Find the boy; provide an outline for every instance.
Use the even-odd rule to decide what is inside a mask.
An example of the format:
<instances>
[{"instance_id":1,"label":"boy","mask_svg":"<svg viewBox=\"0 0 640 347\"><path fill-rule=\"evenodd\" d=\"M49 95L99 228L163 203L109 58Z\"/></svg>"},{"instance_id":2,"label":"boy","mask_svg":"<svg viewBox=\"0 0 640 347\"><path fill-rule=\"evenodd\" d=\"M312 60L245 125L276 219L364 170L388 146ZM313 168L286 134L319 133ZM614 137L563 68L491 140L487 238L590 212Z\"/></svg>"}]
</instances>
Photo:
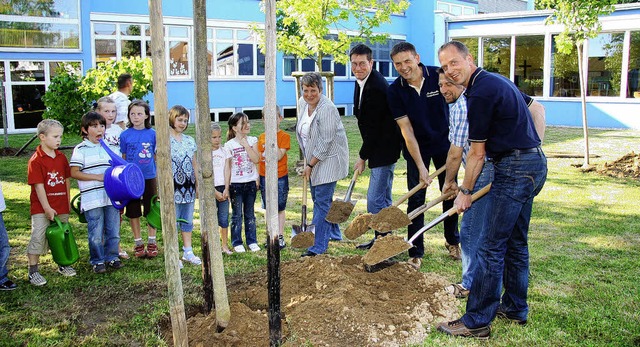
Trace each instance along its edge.
<instances>
[{"instance_id":1,"label":"boy","mask_svg":"<svg viewBox=\"0 0 640 347\"><path fill-rule=\"evenodd\" d=\"M2 187L0 184L0 291L8 291L16 289L17 285L11 281L8 277L8 271L7 264L9 257L10 251L10 247L8 238L8 234L4 223L3 216L3 212L6 208L4 196L2 191Z\"/></svg>"},{"instance_id":2,"label":"boy","mask_svg":"<svg viewBox=\"0 0 640 347\"><path fill-rule=\"evenodd\" d=\"M70 161L72 177L78 180L78 184L81 194L81 209L87 218L88 240L90 255L89 260L95 274L101 274L106 272L106 265L118 270L124 266L119 259L118 252L120 221L120 213L112 204L104 188L104 172L110 167L109 156L99 142L105 133L106 121L102 115L96 112L89 112L81 118L81 130L84 141L75 147ZM111 150L119 154L118 148L111 145Z\"/></svg>"},{"instance_id":3,"label":"boy","mask_svg":"<svg viewBox=\"0 0 640 347\"><path fill-rule=\"evenodd\" d=\"M287 165L288 161L287 152L290 148L290 135L278 128L277 137L278 179L278 210L279 232L279 245L281 249L286 246L283 235L285 220L285 211L289 188L288 175L288 169ZM259 137L256 146L260 155L260 159L258 167L259 179L259 187L261 192L263 208L266 208L266 195L265 178L266 174L265 149L266 136L263 132ZM276 106L276 113L278 127L283 118L280 111L280 107ZM264 108L263 110L262 117L264 122Z\"/></svg>"},{"instance_id":4,"label":"boy","mask_svg":"<svg viewBox=\"0 0 640 347\"><path fill-rule=\"evenodd\" d=\"M35 152L28 162L28 183L31 187L30 201L31 205L30 209L32 225L32 231L31 238L27 247L28 269L30 283L36 286L46 285L47 281L38 271L39 256L48 252L48 243L44 233L56 214L62 222L68 222L70 206L69 198L70 182L70 169L67 159L63 153L58 150L62 139L63 127L57 120L45 119L38 124L37 131L40 143ZM69 266L58 266L58 272L64 276L76 276L75 270Z\"/></svg>"}]
</instances>

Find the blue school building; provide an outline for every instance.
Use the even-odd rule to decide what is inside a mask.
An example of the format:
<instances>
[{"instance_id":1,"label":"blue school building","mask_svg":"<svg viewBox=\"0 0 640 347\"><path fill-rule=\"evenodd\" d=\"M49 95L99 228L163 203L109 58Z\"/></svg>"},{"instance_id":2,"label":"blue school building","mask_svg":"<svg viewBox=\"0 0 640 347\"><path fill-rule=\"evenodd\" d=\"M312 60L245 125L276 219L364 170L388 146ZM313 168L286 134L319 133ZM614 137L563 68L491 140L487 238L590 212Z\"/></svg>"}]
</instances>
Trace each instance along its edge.
<instances>
[{"instance_id":1,"label":"blue school building","mask_svg":"<svg viewBox=\"0 0 640 347\"><path fill-rule=\"evenodd\" d=\"M577 60L575 54L566 56L556 53L554 39L562 27L544 25L550 11L533 11L533 0L455 0L443 1L415 0L404 13L393 15L391 22L375 30L389 35L387 42L372 45L376 69L392 82L397 76L389 56L390 49L396 42L409 41L415 45L423 63L437 66L437 48L450 39L463 40L469 47L479 67L505 75L546 107L548 125L582 126ZM30 1L15 0L0 9L0 71L8 129L10 133L32 132L41 118L44 107L41 98L59 66L69 66L83 73L103 62L128 57L151 57L148 1L55 0L29 7ZM259 0L207 0L207 46L209 53L209 104L212 120L224 120L234 112L241 111L258 118L264 102L264 57L259 50L257 37L250 29L251 25L265 23ZM601 18L602 34L588 42L584 66L587 83L587 109L590 127L623 128L640 128L640 4L617 5L615 13ZM193 10L191 1L164 0L163 5L169 105L180 104L191 110L195 108L193 63ZM290 76L293 71L312 71L316 69L314 61L278 53L277 58L277 102L288 116L295 116L295 79ZM343 115L352 115L354 79L349 66L338 63L328 57L322 61L323 70L335 73L335 103Z\"/></svg>"}]
</instances>

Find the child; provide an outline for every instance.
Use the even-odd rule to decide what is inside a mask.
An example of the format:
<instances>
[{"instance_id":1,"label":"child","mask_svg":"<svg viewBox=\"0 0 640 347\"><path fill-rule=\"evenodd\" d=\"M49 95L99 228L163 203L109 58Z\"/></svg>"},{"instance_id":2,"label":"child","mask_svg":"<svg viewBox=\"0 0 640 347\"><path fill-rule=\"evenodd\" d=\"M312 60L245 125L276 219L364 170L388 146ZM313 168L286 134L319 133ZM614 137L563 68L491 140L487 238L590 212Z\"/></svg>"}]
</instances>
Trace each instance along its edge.
<instances>
[{"instance_id":1,"label":"child","mask_svg":"<svg viewBox=\"0 0 640 347\"><path fill-rule=\"evenodd\" d=\"M138 258L148 257L153 258L159 254L156 242L156 229L148 224L148 243L145 251L145 246L142 240L141 233L140 216L149 214L152 197L157 194L157 187L155 157L156 147L156 135L155 130L151 128L149 104L141 100L135 100L128 107L128 129L122 132L120 138L120 149L124 159L138 166L142 171L145 181L145 189L141 200L131 200L126 206L125 214L129 219L135 242L134 256ZM144 208L144 215L142 209L142 204Z\"/></svg>"},{"instance_id":2,"label":"child","mask_svg":"<svg viewBox=\"0 0 640 347\"><path fill-rule=\"evenodd\" d=\"M100 97L93 110L95 111L103 116L106 120L106 128L103 137L104 141L109 145L117 147L119 152L120 135L123 130L120 126L117 125L113 126L117 115L116 103L110 96ZM121 249L120 245L118 245L119 258L124 259L129 259L127 252ZM122 214L122 210L119 210L120 214Z\"/></svg>"},{"instance_id":3,"label":"child","mask_svg":"<svg viewBox=\"0 0 640 347\"><path fill-rule=\"evenodd\" d=\"M213 121L211 125L212 133L211 137L212 143L212 161L213 163L215 192L218 220L220 230L222 249L223 253L228 254L232 254L228 247L229 203L230 176L231 174L231 155L227 149L220 146L221 142L221 126L217 123Z\"/></svg>"},{"instance_id":4,"label":"child","mask_svg":"<svg viewBox=\"0 0 640 347\"><path fill-rule=\"evenodd\" d=\"M285 211L288 195L289 187L287 162L288 164L287 152L290 148L290 135L279 129L277 133L278 182L278 210L279 232L279 245L281 249L286 246L283 235L285 220ZM258 166L259 180L263 208L266 208L266 193L265 178L266 174L265 151L266 136L263 132L259 137L255 150L259 152L261 159ZM280 108L276 105L276 114L278 127L283 118L280 112ZM264 108L262 115L264 122Z\"/></svg>"},{"instance_id":5,"label":"child","mask_svg":"<svg viewBox=\"0 0 640 347\"><path fill-rule=\"evenodd\" d=\"M201 259L193 253L192 244L193 218L194 208L196 196L196 181L194 168L197 166L195 160L196 145L194 139L190 136L182 133L188 128L189 114L187 109L180 105L176 105L170 109L169 113L171 158L173 178L174 178L174 197L176 213L177 218L185 220L186 222L178 222L179 227L182 232L183 248L183 255L182 260L186 261L195 265L201 265Z\"/></svg>"},{"instance_id":6,"label":"child","mask_svg":"<svg viewBox=\"0 0 640 347\"><path fill-rule=\"evenodd\" d=\"M32 233L27 249L29 282L36 286L46 285L47 281L38 271L39 256L48 252L48 243L44 233L56 214L62 222L68 222L68 216L70 208L69 194L70 188L70 168L67 159L63 153L58 150L62 139L63 127L57 120L45 119L38 124L37 131L40 143L35 152L28 162L28 183L31 187L30 208L32 227ZM58 272L64 276L76 276L75 270L69 266L58 266Z\"/></svg>"},{"instance_id":7,"label":"child","mask_svg":"<svg viewBox=\"0 0 640 347\"><path fill-rule=\"evenodd\" d=\"M16 289L17 285L8 278L8 270L7 265L10 253L10 247L8 238L8 234L4 223L3 216L3 212L6 208L4 196L2 191L2 187L0 184L0 291L8 291Z\"/></svg>"},{"instance_id":8,"label":"child","mask_svg":"<svg viewBox=\"0 0 640 347\"><path fill-rule=\"evenodd\" d=\"M81 195L81 209L84 213L87 220L88 241L90 256L89 262L93 267L94 273L99 274L105 273L107 265L115 269L121 269L124 265L119 258L118 253L120 222L120 213L112 204L104 188L104 172L110 167L109 156L99 141L105 134L106 120L102 115L96 112L89 112L81 117L81 130L84 141L75 147L70 161L71 171L71 177L77 179ZM119 153L119 148L110 146L115 153Z\"/></svg>"},{"instance_id":9,"label":"child","mask_svg":"<svg viewBox=\"0 0 640 347\"><path fill-rule=\"evenodd\" d=\"M259 162L259 154L252 146L257 143L257 137L248 136L250 129L250 123L246 114L240 112L231 116L228 121L229 127L225 147L231 154L231 176L230 193L232 208L232 218L231 227L232 245L237 253L245 252L242 240L242 220L244 214L245 238L250 251L256 252L260 250L256 236L256 221L254 209L258 180L257 170L255 164Z\"/></svg>"}]
</instances>

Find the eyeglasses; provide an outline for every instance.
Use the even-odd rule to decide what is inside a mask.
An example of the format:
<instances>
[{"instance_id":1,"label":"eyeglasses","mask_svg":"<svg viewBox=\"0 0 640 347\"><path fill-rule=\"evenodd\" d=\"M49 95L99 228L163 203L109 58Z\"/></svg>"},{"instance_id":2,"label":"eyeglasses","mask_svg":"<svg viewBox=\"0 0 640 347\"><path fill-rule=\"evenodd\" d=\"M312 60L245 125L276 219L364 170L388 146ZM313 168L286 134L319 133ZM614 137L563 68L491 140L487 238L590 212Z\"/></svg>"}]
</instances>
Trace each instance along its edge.
<instances>
[{"instance_id":1,"label":"eyeglasses","mask_svg":"<svg viewBox=\"0 0 640 347\"><path fill-rule=\"evenodd\" d=\"M367 61L361 61L359 62L351 62L351 65L354 66L361 68L364 68L369 65L369 62Z\"/></svg>"}]
</instances>

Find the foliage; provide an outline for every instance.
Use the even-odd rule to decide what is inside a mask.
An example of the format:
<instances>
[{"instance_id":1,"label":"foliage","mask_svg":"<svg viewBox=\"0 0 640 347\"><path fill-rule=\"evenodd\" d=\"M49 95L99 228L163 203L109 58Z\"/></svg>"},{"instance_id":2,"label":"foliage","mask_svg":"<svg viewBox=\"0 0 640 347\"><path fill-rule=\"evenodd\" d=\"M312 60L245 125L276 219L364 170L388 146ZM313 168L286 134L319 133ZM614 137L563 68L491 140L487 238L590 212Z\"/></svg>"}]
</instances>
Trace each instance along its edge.
<instances>
[{"instance_id":1,"label":"foliage","mask_svg":"<svg viewBox=\"0 0 640 347\"><path fill-rule=\"evenodd\" d=\"M130 99L140 99L149 93L153 91L152 68L151 60L147 58L143 59L136 57L132 58L123 58L117 61L109 61L101 64L94 68L88 70L83 80L80 89L85 99L89 101L97 101L101 96L106 96L117 90L117 79L120 74L127 73L131 74L133 79L133 90L130 95Z\"/></svg>"},{"instance_id":2,"label":"foliage","mask_svg":"<svg viewBox=\"0 0 640 347\"><path fill-rule=\"evenodd\" d=\"M409 5L408 0L352 0L347 2L340 0L281 0L276 2L277 28L277 49L285 54L292 55L301 58L310 58L315 61L318 71L322 71L322 57L332 56L335 61L345 64L349 60L348 53L352 42L366 41L375 42L382 42L389 37L385 34L374 34L374 29L385 23L390 23L392 14L405 12ZM254 26L253 30L263 37L264 33ZM264 51L264 37L261 47Z\"/></svg>"},{"instance_id":3,"label":"foliage","mask_svg":"<svg viewBox=\"0 0 640 347\"><path fill-rule=\"evenodd\" d=\"M70 66L66 65L58 68L47 90L42 98L46 108L42 118L51 118L59 121L64 125L66 133L79 133L80 129L79 119L85 113L90 110L91 104L85 99L80 91L82 80L80 73Z\"/></svg>"}]
</instances>

